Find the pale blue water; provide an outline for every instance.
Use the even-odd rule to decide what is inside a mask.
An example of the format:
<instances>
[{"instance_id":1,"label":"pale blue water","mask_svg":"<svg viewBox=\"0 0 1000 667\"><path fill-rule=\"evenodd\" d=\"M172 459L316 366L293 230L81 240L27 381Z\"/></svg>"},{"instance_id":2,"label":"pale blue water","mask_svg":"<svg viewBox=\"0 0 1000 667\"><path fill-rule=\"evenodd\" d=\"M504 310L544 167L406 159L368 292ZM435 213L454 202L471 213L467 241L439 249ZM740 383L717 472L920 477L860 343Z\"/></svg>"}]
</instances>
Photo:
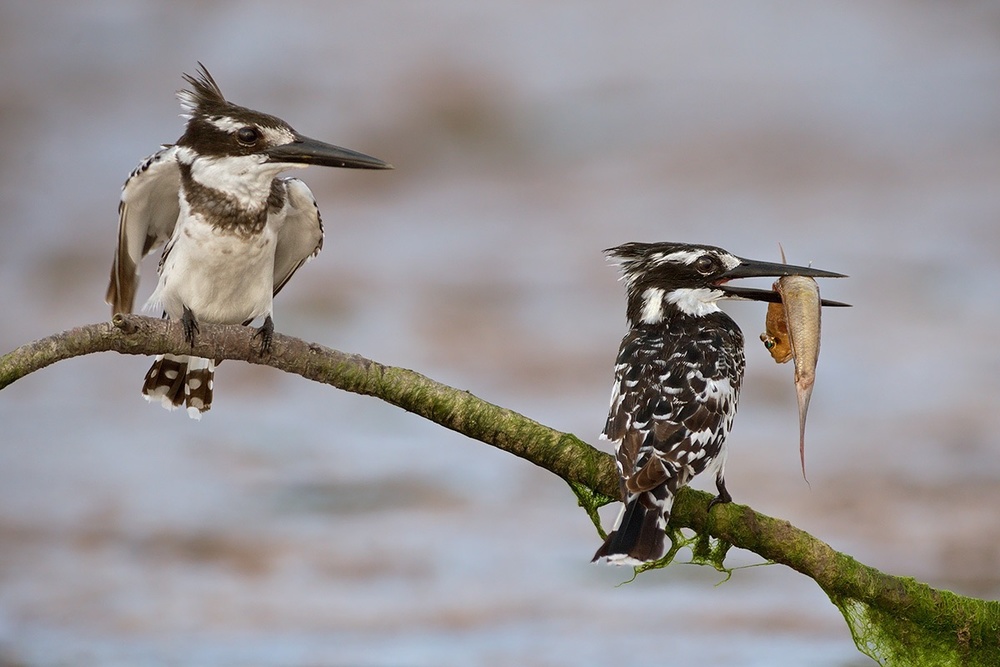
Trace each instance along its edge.
<instances>
[{"instance_id":1,"label":"pale blue water","mask_svg":"<svg viewBox=\"0 0 1000 667\"><path fill-rule=\"evenodd\" d=\"M118 188L138 160L182 132L173 92L201 59L233 101L283 116L301 132L393 161L397 171L379 174L313 169L302 173L318 197L328 232L326 250L280 295L275 312L279 331L417 370L595 442L606 413L613 358L624 327L621 287L599 250L631 239L715 242L743 256L776 259L781 241L791 261L849 273L850 280L823 283L824 294L856 305L828 314L806 442L810 487L800 478L791 368L776 366L755 339L764 322L759 305L729 307L747 334L749 369L727 469L736 499L799 525L869 564L971 595L997 597L1000 535L996 336L1000 274L1000 45L992 3L859 5L555 4L372 3L46 5L10 2L0 8L0 278L4 288L0 349L108 316L103 297L114 238ZM778 567L740 569L726 585L714 571L682 565L618 588L627 573L587 563L599 540L563 483L543 471L384 404L229 361L218 371L216 408L199 424L147 405L137 395L147 359L106 354L59 363L0 393L0 665L577 665L604 664L863 665L840 615L811 581ZM755 563L752 555L733 553L732 565Z\"/></svg>"}]
</instances>

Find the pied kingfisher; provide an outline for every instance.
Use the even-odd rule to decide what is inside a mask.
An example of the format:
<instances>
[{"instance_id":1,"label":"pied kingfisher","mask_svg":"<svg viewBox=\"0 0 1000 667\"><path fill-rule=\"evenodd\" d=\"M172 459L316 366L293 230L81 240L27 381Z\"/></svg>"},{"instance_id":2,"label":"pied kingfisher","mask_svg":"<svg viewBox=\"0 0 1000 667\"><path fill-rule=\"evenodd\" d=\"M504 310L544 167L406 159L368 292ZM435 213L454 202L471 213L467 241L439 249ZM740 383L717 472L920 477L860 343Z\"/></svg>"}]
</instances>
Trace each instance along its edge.
<instances>
[{"instance_id":1,"label":"pied kingfisher","mask_svg":"<svg viewBox=\"0 0 1000 667\"><path fill-rule=\"evenodd\" d=\"M628 333L623 338L617 358L610 410L601 438L615 442L623 508L612 531L592 559L634 565L661 559L666 553L665 531L676 492L704 470L714 473L718 494L712 503L732 501L725 485L726 439L733 422L745 366L743 334L738 326L716 303L724 297L772 301L779 299L777 292L728 286L729 279L791 275L822 277L844 277L836 273L811 268L742 259L716 246L673 243L628 243L605 251L609 258L619 261L627 293ZM824 305L843 305L824 301Z\"/></svg>"},{"instance_id":2,"label":"pied kingfisher","mask_svg":"<svg viewBox=\"0 0 1000 667\"><path fill-rule=\"evenodd\" d=\"M254 319L265 318L255 335L260 338L262 355L268 353L273 331L272 300L300 266L320 252L324 232L316 202L309 188L298 178L277 178L281 171L315 165L367 169L387 169L392 167L379 159L302 136L280 118L229 103L206 68L199 63L198 76L184 75L190 89L177 93L187 124L177 144L167 145L141 162L122 187L118 241L106 297L113 314L133 311L141 259L165 242L158 269L159 281L145 308L161 310L165 316L182 322L187 340L193 343L199 322L249 325ZM184 404L189 415L196 419L211 407L215 360L187 356L159 355L146 375L141 394L171 410Z\"/></svg>"}]
</instances>

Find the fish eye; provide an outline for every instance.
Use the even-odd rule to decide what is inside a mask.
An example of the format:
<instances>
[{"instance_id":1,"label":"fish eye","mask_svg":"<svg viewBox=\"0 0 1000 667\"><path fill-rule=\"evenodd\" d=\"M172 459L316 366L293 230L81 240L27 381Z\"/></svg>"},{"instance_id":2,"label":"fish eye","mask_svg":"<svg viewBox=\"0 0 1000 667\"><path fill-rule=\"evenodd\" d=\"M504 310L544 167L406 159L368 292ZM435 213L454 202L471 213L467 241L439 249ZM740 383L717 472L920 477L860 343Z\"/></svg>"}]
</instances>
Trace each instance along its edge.
<instances>
[{"instance_id":1,"label":"fish eye","mask_svg":"<svg viewBox=\"0 0 1000 667\"><path fill-rule=\"evenodd\" d=\"M248 126L244 126L237 131L236 135L237 141L241 144L248 146L254 145L260 138L260 132L254 127Z\"/></svg>"},{"instance_id":2,"label":"fish eye","mask_svg":"<svg viewBox=\"0 0 1000 667\"><path fill-rule=\"evenodd\" d=\"M695 270L704 275L712 274L717 268L717 264L715 259L708 255L703 255L695 261L694 266Z\"/></svg>"},{"instance_id":3,"label":"fish eye","mask_svg":"<svg viewBox=\"0 0 1000 667\"><path fill-rule=\"evenodd\" d=\"M774 348L776 344L776 341L765 333L760 335L760 339L763 343L766 349L770 350Z\"/></svg>"}]
</instances>

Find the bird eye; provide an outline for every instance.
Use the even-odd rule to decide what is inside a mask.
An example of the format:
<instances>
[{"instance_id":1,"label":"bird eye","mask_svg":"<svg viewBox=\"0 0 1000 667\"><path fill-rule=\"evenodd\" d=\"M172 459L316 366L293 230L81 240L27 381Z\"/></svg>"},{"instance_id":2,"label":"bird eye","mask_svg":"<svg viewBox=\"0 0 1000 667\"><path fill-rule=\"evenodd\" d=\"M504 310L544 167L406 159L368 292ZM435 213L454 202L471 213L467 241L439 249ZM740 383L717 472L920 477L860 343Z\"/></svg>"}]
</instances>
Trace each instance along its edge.
<instances>
[{"instance_id":1,"label":"bird eye","mask_svg":"<svg viewBox=\"0 0 1000 667\"><path fill-rule=\"evenodd\" d=\"M701 274L706 275L713 273L717 267L715 259L711 256L705 255L696 260L693 267Z\"/></svg>"},{"instance_id":2,"label":"bird eye","mask_svg":"<svg viewBox=\"0 0 1000 667\"><path fill-rule=\"evenodd\" d=\"M246 126L239 129L236 134L237 141L244 145L250 146L256 143L260 137L260 132L255 128L250 126Z\"/></svg>"}]
</instances>

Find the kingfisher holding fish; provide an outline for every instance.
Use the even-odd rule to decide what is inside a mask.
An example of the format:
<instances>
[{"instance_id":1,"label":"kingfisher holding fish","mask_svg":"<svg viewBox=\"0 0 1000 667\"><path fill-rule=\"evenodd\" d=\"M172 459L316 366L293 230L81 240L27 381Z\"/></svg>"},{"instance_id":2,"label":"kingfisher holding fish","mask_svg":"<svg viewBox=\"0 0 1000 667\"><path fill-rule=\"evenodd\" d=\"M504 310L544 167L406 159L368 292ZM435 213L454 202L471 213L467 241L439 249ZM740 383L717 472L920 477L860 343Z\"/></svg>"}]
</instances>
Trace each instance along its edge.
<instances>
[{"instance_id":1,"label":"kingfisher holding fish","mask_svg":"<svg viewBox=\"0 0 1000 667\"><path fill-rule=\"evenodd\" d=\"M779 292L728 285L730 280L755 277L804 276L812 278L840 278L842 274L806 267L742 259L716 246L675 243L628 243L605 251L609 258L618 261L626 288L628 331L622 341L617 360L609 414L601 438L615 442L623 508L611 532L592 560L634 565L659 560L666 554L665 532L676 493L706 469L714 476L719 495L711 503L732 501L725 485L726 440L734 419L745 366L744 337L738 325L718 307L721 299L746 299L771 302L781 301ZM824 300L821 305L846 305Z\"/></svg>"}]
</instances>

